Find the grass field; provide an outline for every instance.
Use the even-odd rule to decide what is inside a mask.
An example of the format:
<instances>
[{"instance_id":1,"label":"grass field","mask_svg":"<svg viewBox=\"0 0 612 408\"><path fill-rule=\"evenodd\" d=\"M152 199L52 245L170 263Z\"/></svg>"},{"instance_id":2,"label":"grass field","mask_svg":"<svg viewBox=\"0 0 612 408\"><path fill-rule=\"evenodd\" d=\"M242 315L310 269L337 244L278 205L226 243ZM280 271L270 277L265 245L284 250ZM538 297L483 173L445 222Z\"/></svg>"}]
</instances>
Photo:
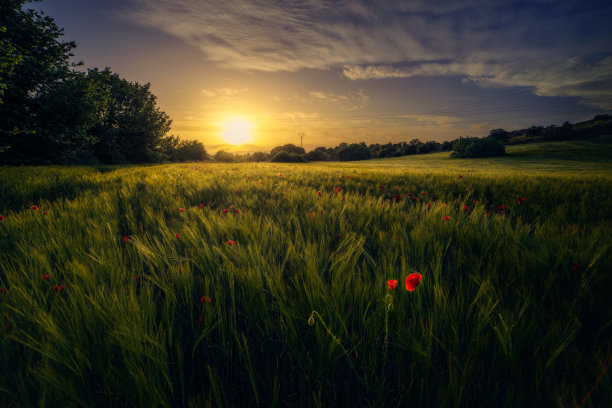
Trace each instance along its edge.
<instances>
[{"instance_id":1,"label":"grass field","mask_svg":"<svg viewBox=\"0 0 612 408\"><path fill-rule=\"evenodd\" d=\"M506 158L451 161L446 153L349 163L286 165L268 163L163 165L132 167L46 167L0 168L0 341L0 405L16 407L41 406L384 406L505 407L532 406L591 407L612 406L612 373L605 371L612 358L612 216L612 156L610 145L569 142L509 147ZM422 274L420 285L409 293L404 284L410 273ZM398 279L399 288L390 291L387 280Z\"/></svg>"}]
</instances>

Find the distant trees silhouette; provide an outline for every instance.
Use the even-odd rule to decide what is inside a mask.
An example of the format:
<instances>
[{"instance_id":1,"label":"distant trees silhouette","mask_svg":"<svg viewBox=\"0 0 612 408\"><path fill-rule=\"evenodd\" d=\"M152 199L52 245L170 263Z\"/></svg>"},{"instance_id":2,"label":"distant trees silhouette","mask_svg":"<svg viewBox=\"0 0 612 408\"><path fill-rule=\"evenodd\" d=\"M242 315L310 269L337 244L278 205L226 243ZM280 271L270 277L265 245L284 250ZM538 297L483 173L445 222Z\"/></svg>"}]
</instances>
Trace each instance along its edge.
<instances>
[{"instance_id":1,"label":"distant trees silhouette","mask_svg":"<svg viewBox=\"0 0 612 408\"><path fill-rule=\"evenodd\" d=\"M195 141L182 141L168 134L171 122L168 116L156 106L156 98L150 91L150 84L141 85L121 78L107 68L103 70L91 69L85 73L72 70L69 61L76 43L60 41L64 31L56 25L52 18L32 10L22 10L26 0L3 0L0 4L0 125L0 164L93 163L124 163L195 160L206 159L206 152L202 143Z\"/></svg>"}]
</instances>

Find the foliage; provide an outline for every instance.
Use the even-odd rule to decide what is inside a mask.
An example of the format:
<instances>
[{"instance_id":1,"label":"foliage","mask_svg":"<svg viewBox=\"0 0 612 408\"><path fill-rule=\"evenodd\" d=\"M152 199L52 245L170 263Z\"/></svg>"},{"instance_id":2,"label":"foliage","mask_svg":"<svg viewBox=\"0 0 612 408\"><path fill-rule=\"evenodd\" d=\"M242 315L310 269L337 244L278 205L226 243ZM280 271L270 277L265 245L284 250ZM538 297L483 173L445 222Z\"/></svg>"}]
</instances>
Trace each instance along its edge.
<instances>
[{"instance_id":1,"label":"foliage","mask_svg":"<svg viewBox=\"0 0 612 408\"><path fill-rule=\"evenodd\" d=\"M276 153L271 157L270 161L273 162L299 163L307 162L303 154L292 153L282 150Z\"/></svg>"},{"instance_id":2,"label":"foliage","mask_svg":"<svg viewBox=\"0 0 612 408\"><path fill-rule=\"evenodd\" d=\"M492 157L503 156L505 153L505 148L498 140L490 137L485 138L458 138L453 145L453 150L450 157L457 158L469 158Z\"/></svg>"},{"instance_id":3,"label":"foliage","mask_svg":"<svg viewBox=\"0 0 612 408\"><path fill-rule=\"evenodd\" d=\"M273 157L274 156L278 153L283 151L289 153L298 154L296 155L301 155L305 154L305 150L301 147L298 147L292 144L287 144L282 146L278 146L274 148L270 151L270 155Z\"/></svg>"},{"instance_id":4,"label":"foliage","mask_svg":"<svg viewBox=\"0 0 612 408\"><path fill-rule=\"evenodd\" d=\"M76 43L59 41L63 32L52 19L33 10L22 10L26 0L5 0L0 3L0 125L0 147L12 147L21 141L20 137L31 135L34 130L32 111L36 104L36 99L40 92L69 74L69 58Z\"/></svg>"},{"instance_id":5,"label":"foliage","mask_svg":"<svg viewBox=\"0 0 612 408\"><path fill-rule=\"evenodd\" d=\"M340 161L346 161L363 160L368 159L372 156L369 150L364 144L350 144L338 150L337 154Z\"/></svg>"},{"instance_id":6,"label":"foliage","mask_svg":"<svg viewBox=\"0 0 612 408\"><path fill-rule=\"evenodd\" d=\"M226 152L223 150L219 150L214 154L215 161L222 162L233 162L235 161L235 157L232 153Z\"/></svg>"},{"instance_id":7,"label":"foliage","mask_svg":"<svg viewBox=\"0 0 612 408\"><path fill-rule=\"evenodd\" d=\"M0 394L1 406L336 406L578 406L612 357L610 216L612 185L611 175L567 174L556 159L552 172L515 175L516 168L471 171L459 161L447 160L447 168L432 173L433 161L422 170L358 167L352 163L299 166L291 164L199 164L138 167L17 167L0 169L0 236L0 359ZM587 406L610 406L612 379L607 373L589 398ZM405 291L403 282L412 272L423 276L414 292ZM389 290L388 280L400 280L398 289ZM395 201L389 192L404 197Z\"/></svg>"}]
</instances>

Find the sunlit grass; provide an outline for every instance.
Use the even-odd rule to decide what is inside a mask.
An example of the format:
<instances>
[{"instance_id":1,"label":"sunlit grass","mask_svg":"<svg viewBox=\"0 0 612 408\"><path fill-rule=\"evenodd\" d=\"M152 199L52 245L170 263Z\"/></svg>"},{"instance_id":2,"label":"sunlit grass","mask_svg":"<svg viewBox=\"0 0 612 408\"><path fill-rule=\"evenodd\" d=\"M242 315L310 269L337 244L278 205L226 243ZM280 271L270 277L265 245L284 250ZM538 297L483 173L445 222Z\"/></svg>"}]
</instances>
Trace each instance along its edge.
<instances>
[{"instance_id":1,"label":"sunlit grass","mask_svg":"<svg viewBox=\"0 0 612 408\"><path fill-rule=\"evenodd\" d=\"M195 164L106 169L84 168L1 168L0 285L6 292L0 294L0 367L0 399L3 405L160 406L257 406L575 406L588 392L612 354L610 215L612 204L612 177L604 172L588 178L566 172L529 174L480 168L472 161L466 168L454 163L434 171L408 167L373 168L347 165ZM607 373L585 406L605 406L610 400L611 379ZM415 271L424 277L414 292L405 291L405 277ZM385 281L398 278L400 288L390 292ZM53 285L64 285L66 290L55 292Z\"/></svg>"}]
</instances>

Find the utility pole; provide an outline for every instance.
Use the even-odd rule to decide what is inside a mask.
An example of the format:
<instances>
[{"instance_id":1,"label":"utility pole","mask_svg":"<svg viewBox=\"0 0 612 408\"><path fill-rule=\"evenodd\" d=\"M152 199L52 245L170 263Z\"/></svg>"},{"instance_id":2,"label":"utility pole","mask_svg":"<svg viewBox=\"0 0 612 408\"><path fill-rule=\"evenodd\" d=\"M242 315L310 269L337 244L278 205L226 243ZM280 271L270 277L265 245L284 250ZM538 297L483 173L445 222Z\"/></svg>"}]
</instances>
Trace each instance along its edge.
<instances>
[{"instance_id":1,"label":"utility pole","mask_svg":"<svg viewBox=\"0 0 612 408\"><path fill-rule=\"evenodd\" d=\"M300 147L303 148L303 139L305 135L305 133L301 131L297 133L300 138Z\"/></svg>"}]
</instances>

